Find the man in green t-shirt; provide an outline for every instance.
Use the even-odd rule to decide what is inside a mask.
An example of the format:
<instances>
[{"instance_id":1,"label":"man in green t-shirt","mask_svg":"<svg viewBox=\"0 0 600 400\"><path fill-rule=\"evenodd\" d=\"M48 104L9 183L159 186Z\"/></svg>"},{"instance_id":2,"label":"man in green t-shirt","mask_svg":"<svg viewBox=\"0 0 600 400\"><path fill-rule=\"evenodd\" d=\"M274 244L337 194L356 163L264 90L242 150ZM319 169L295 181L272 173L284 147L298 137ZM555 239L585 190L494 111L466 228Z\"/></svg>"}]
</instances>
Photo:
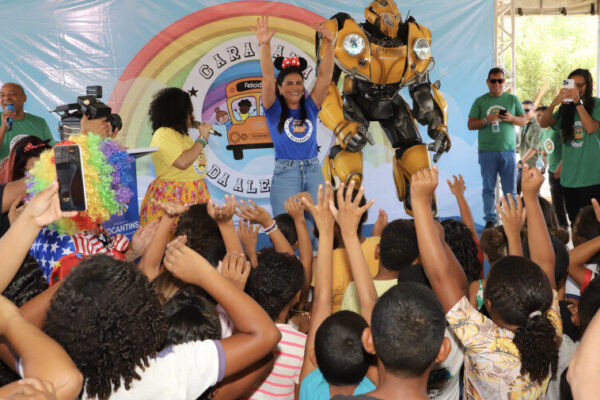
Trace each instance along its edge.
<instances>
[{"instance_id":1,"label":"man in green t-shirt","mask_svg":"<svg viewBox=\"0 0 600 400\"><path fill-rule=\"evenodd\" d=\"M538 153L540 149L540 138L542 129L536 119L534 103L530 100L524 100L522 104L524 115L527 121L525 127L521 130L519 151L520 155L520 159L518 163L517 192L519 195L521 192L521 173L523 164L526 163L530 168L535 167L538 159Z\"/></svg>"},{"instance_id":2,"label":"man in green t-shirt","mask_svg":"<svg viewBox=\"0 0 600 400\"><path fill-rule=\"evenodd\" d=\"M563 88L544 113L540 122L541 127L551 127L559 132L561 137L561 162L557 168L557 173L560 177L567 213L571 224L573 224L581 208L589 205L592 198L600 199L600 99L592 96L594 84L591 74L587 69L578 69L570 73L568 79L572 79L574 88ZM559 109L554 111L559 104Z\"/></svg>"},{"instance_id":3,"label":"man in green t-shirt","mask_svg":"<svg viewBox=\"0 0 600 400\"><path fill-rule=\"evenodd\" d=\"M49 140L51 146L55 143L49 127L43 118L24 112L24 104L27 98L23 88L19 84L13 83L5 83L0 90L0 105L4 111L0 113L1 124L0 125L0 161L8 156L13 145L21 138L32 135L40 138L43 140ZM9 110L11 104L15 111Z\"/></svg>"},{"instance_id":4,"label":"man in green t-shirt","mask_svg":"<svg viewBox=\"0 0 600 400\"><path fill-rule=\"evenodd\" d=\"M469 114L468 125L468 130L478 130L479 161L483 184L483 189L482 193L486 228L495 226L497 219L495 208L495 191L498 174L500 178L504 195L509 193L516 196L516 177L515 134L514 125L524 126L526 122L521 104L517 97L504 91L504 71L499 68L493 68L489 71L487 82L489 92L477 98L473 104Z\"/></svg>"}]
</instances>

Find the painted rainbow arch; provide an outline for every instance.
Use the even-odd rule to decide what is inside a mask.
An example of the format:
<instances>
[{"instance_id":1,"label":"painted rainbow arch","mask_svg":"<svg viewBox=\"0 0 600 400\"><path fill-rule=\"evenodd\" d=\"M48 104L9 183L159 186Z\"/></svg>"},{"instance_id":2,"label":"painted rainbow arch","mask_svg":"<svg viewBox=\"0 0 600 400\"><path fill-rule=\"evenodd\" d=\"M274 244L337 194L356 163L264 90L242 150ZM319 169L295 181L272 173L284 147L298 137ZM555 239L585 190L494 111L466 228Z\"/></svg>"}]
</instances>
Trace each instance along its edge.
<instances>
[{"instance_id":1,"label":"painted rainbow arch","mask_svg":"<svg viewBox=\"0 0 600 400\"><path fill-rule=\"evenodd\" d=\"M210 50L225 41L250 34L249 26L256 24L256 17L263 15L269 16L269 27L276 31L278 37L301 49L307 54L314 54L314 30L310 25L325 20L322 16L293 5L267 1L239 1L214 6L202 9L179 20L162 31L143 47L126 68L114 88L108 103L120 115L125 123L121 140L126 147L143 147L150 143L152 133L147 113L153 94L158 90L168 86L181 87L197 61Z\"/></svg>"}]
</instances>

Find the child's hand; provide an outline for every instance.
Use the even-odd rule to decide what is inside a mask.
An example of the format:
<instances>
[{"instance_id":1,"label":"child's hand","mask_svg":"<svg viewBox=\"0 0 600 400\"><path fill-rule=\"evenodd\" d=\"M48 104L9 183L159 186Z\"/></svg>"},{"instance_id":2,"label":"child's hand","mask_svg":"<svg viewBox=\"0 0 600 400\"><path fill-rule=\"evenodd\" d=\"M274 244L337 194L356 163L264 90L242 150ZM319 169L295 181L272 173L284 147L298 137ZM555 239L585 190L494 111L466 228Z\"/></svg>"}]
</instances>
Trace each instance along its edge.
<instances>
[{"instance_id":1,"label":"child's hand","mask_svg":"<svg viewBox=\"0 0 600 400\"><path fill-rule=\"evenodd\" d=\"M187 236L183 235L178 237L169 243L165 254L164 263L165 268L171 272L174 276L187 283L194 283L195 278L200 274L204 268L208 268L212 269L212 266L200 255L185 245L186 237Z\"/></svg>"},{"instance_id":2,"label":"child's hand","mask_svg":"<svg viewBox=\"0 0 600 400\"><path fill-rule=\"evenodd\" d=\"M522 170L522 182L521 186L522 188L523 196L537 196L538 192L544 181L544 177L537 168L533 167L531 168L525 163Z\"/></svg>"},{"instance_id":3,"label":"child's hand","mask_svg":"<svg viewBox=\"0 0 600 400\"><path fill-rule=\"evenodd\" d=\"M57 399L54 387L51 382L35 378L26 378L18 381L18 385L14 390L7 398L7 400L55 400Z\"/></svg>"},{"instance_id":4,"label":"child's hand","mask_svg":"<svg viewBox=\"0 0 600 400\"><path fill-rule=\"evenodd\" d=\"M383 231L385 227L388 223L388 216L384 209L379 209L379 212L378 217L372 229L372 236L381 236Z\"/></svg>"},{"instance_id":5,"label":"child's hand","mask_svg":"<svg viewBox=\"0 0 600 400\"><path fill-rule=\"evenodd\" d=\"M448 185L452 194L456 197L456 196L463 195L466 189L465 181L460 173L458 179L454 174L453 177L453 182L451 182L448 178L447 183Z\"/></svg>"},{"instance_id":6,"label":"child's hand","mask_svg":"<svg viewBox=\"0 0 600 400\"><path fill-rule=\"evenodd\" d=\"M329 206L331 200L333 202L333 191L330 183L327 182L324 189L322 185L319 185L318 191L317 204L313 204L311 196L303 196L302 199L303 204L311 214L315 220L315 223L319 232L333 232L334 222L335 222Z\"/></svg>"},{"instance_id":7,"label":"child's hand","mask_svg":"<svg viewBox=\"0 0 600 400\"><path fill-rule=\"evenodd\" d=\"M64 212L60 208L60 204L58 194L59 184L55 181L42 191L34 196L25 208L22 215L27 215L37 227L41 228L54 222L61 218L68 218L76 216L79 212L75 211Z\"/></svg>"},{"instance_id":8,"label":"child's hand","mask_svg":"<svg viewBox=\"0 0 600 400\"><path fill-rule=\"evenodd\" d=\"M312 196L309 192L301 192L297 195L301 200L301 202L305 210L308 211L306 204L308 204L315 205L314 200Z\"/></svg>"},{"instance_id":9,"label":"child's hand","mask_svg":"<svg viewBox=\"0 0 600 400\"><path fill-rule=\"evenodd\" d=\"M217 270L221 273L221 275L231 281L235 287L242 291L244 290L247 280L251 270L250 262L246 260L245 256L242 254L230 253L232 254L226 254L223 260L219 262Z\"/></svg>"},{"instance_id":10,"label":"child's hand","mask_svg":"<svg viewBox=\"0 0 600 400\"><path fill-rule=\"evenodd\" d=\"M429 204L438 183L438 170L436 165L433 168L420 170L415 173L411 176L410 190L412 203L414 203L425 200Z\"/></svg>"},{"instance_id":11,"label":"child's hand","mask_svg":"<svg viewBox=\"0 0 600 400\"><path fill-rule=\"evenodd\" d=\"M304 219L304 208L302 202L301 193L290 197L285 203L285 207L286 211L295 221L299 219Z\"/></svg>"},{"instance_id":12,"label":"child's hand","mask_svg":"<svg viewBox=\"0 0 600 400\"><path fill-rule=\"evenodd\" d=\"M254 225L249 221L244 219L239 221L239 225L237 230L238 236L244 248L247 253L256 251L257 242L257 238L258 232L260 228L258 225Z\"/></svg>"},{"instance_id":13,"label":"child's hand","mask_svg":"<svg viewBox=\"0 0 600 400\"><path fill-rule=\"evenodd\" d=\"M265 228L272 224L273 219L266 209L255 204L252 200L248 200L248 203L242 200L237 204L239 210L235 213L241 218L246 219L261 225Z\"/></svg>"},{"instance_id":14,"label":"child's hand","mask_svg":"<svg viewBox=\"0 0 600 400\"><path fill-rule=\"evenodd\" d=\"M592 198L591 202L596 216L597 221L600 222L600 206L598 202L595 198Z\"/></svg>"},{"instance_id":15,"label":"child's hand","mask_svg":"<svg viewBox=\"0 0 600 400\"><path fill-rule=\"evenodd\" d=\"M172 203L168 202L157 202L157 204L169 218L175 218L187 211L189 209L189 205L185 205Z\"/></svg>"},{"instance_id":16,"label":"child's hand","mask_svg":"<svg viewBox=\"0 0 600 400\"><path fill-rule=\"evenodd\" d=\"M358 226L362 215L374 204L375 200L373 199L363 206L359 208L359 204L364 194L364 186L361 186L353 202L352 196L355 183L352 180L345 191L345 184L340 185L337 191L337 198L338 208L336 209L332 198L329 203L331 211L343 234L346 233L356 232Z\"/></svg>"},{"instance_id":17,"label":"child's hand","mask_svg":"<svg viewBox=\"0 0 600 400\"><path fill-rule=\"evenodd\" d=\"M326 27L321 23L316 23L311 26L318 32L321 33L323 40L333 43L334 37L333 33Z\"/></svg>"},{"instance_id":18,"label":"child's hand","mask_svg":"<svg viewBox=\"0 0 600 400\"><path fill-rule=\"evenodd\" d=\"M234 214L237 203L234 195L230 196L226 194L224 197L225 203L224 205L215 205L212 200L212 199L208 201L207 206L207 211L210 217L214 219L218 224L225 223L231 221Z\"/></svg>"},{"instance_id":19,"label":"child's hand","mask_svg":"<svg viewBox=\"0 0 600 400\"><path fill-rule=\"evenodd\" d=\"M132 237L128 251L133 261L143 254L155 235L160 221L159 219L155 219L148 224L144 226L140 226L135 232Z\"/></svg>"},{"instance_id":20,"label":"child's hand","mask_svg":"<svg viewBox=\"0 0 600 400\"><path fill-rule=\"evenodd\" d=\"M25 205L18 206L23 201L23 197L19 196L10 206L8 213L8 217L10 225L13 225L19 217L25 208Z\"/></svg>"},{"instance_id":21,"label":"child's hand","mask_svg":"<svg viewBox=\"0 0 600 400\"><path fill-rule=\"evenodd\" d=\"M516 204L510 192L507 196L508 200L502 198L500 204L496 205L496 208L503 223L504 230L507 236L512 235L517 238L520 234L520 231L523 224L523 204L519 195L516 196Z\"/></svg>"}]
</instances>

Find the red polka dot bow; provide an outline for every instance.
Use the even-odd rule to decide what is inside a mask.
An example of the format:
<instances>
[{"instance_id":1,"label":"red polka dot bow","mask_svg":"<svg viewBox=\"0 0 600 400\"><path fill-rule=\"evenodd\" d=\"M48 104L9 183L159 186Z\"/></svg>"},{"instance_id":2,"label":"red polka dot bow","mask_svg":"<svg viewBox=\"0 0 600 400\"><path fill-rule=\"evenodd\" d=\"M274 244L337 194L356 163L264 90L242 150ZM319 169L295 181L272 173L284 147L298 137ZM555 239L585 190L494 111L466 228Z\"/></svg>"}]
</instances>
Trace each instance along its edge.
<instances>
[{"instance_id":1,"label":"red polka dot bow","mask_svg":"<svg viewBox=\"0 0 600 400\"><path fill-rule=\"evenodd\" d=\"M298 57L290 57L292 58L285 57L282 63L282 69L285 69L291 66L298 67L300 67L300 62Z\"/></svg>"},{"instance_id":2,"label":"red polka dot bow","mask_svg":"<svg viewBox=\"0 0 600 400\"><path fill-rule=\"evenodd\" d=\"M34 150L34 149L42 147L46 145L46 143L42 143L37 145L34 145L30 142L28 142L25 147L24 150L24 152L28 152Z\"/></svg>"}]
</instances>

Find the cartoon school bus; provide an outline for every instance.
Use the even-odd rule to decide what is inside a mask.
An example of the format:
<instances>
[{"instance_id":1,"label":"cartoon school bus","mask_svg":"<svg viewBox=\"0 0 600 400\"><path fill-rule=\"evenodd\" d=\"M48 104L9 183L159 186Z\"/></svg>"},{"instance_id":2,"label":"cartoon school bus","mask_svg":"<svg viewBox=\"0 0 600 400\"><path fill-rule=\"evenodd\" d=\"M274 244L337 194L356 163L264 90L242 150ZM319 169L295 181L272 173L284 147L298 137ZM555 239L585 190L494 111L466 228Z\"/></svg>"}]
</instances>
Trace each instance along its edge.
<instances>
[{"instance_id":1,"label":"cartoon school bus","mask_svg":"<svg viewBox=\"0 0 600 400\"><path fill-rule=\"evenodd\" d=\"M229 115L231 116L231 124L227 133L228 144L226 148L233 151L234 160L239 160L243 158L243 149L265 148L274 147L268 131L267 122L260 102L262 90L262 82L261 77L249 77L236 80L229 83L226 87L227 106Z\"/></svg>"}]
</instances>

